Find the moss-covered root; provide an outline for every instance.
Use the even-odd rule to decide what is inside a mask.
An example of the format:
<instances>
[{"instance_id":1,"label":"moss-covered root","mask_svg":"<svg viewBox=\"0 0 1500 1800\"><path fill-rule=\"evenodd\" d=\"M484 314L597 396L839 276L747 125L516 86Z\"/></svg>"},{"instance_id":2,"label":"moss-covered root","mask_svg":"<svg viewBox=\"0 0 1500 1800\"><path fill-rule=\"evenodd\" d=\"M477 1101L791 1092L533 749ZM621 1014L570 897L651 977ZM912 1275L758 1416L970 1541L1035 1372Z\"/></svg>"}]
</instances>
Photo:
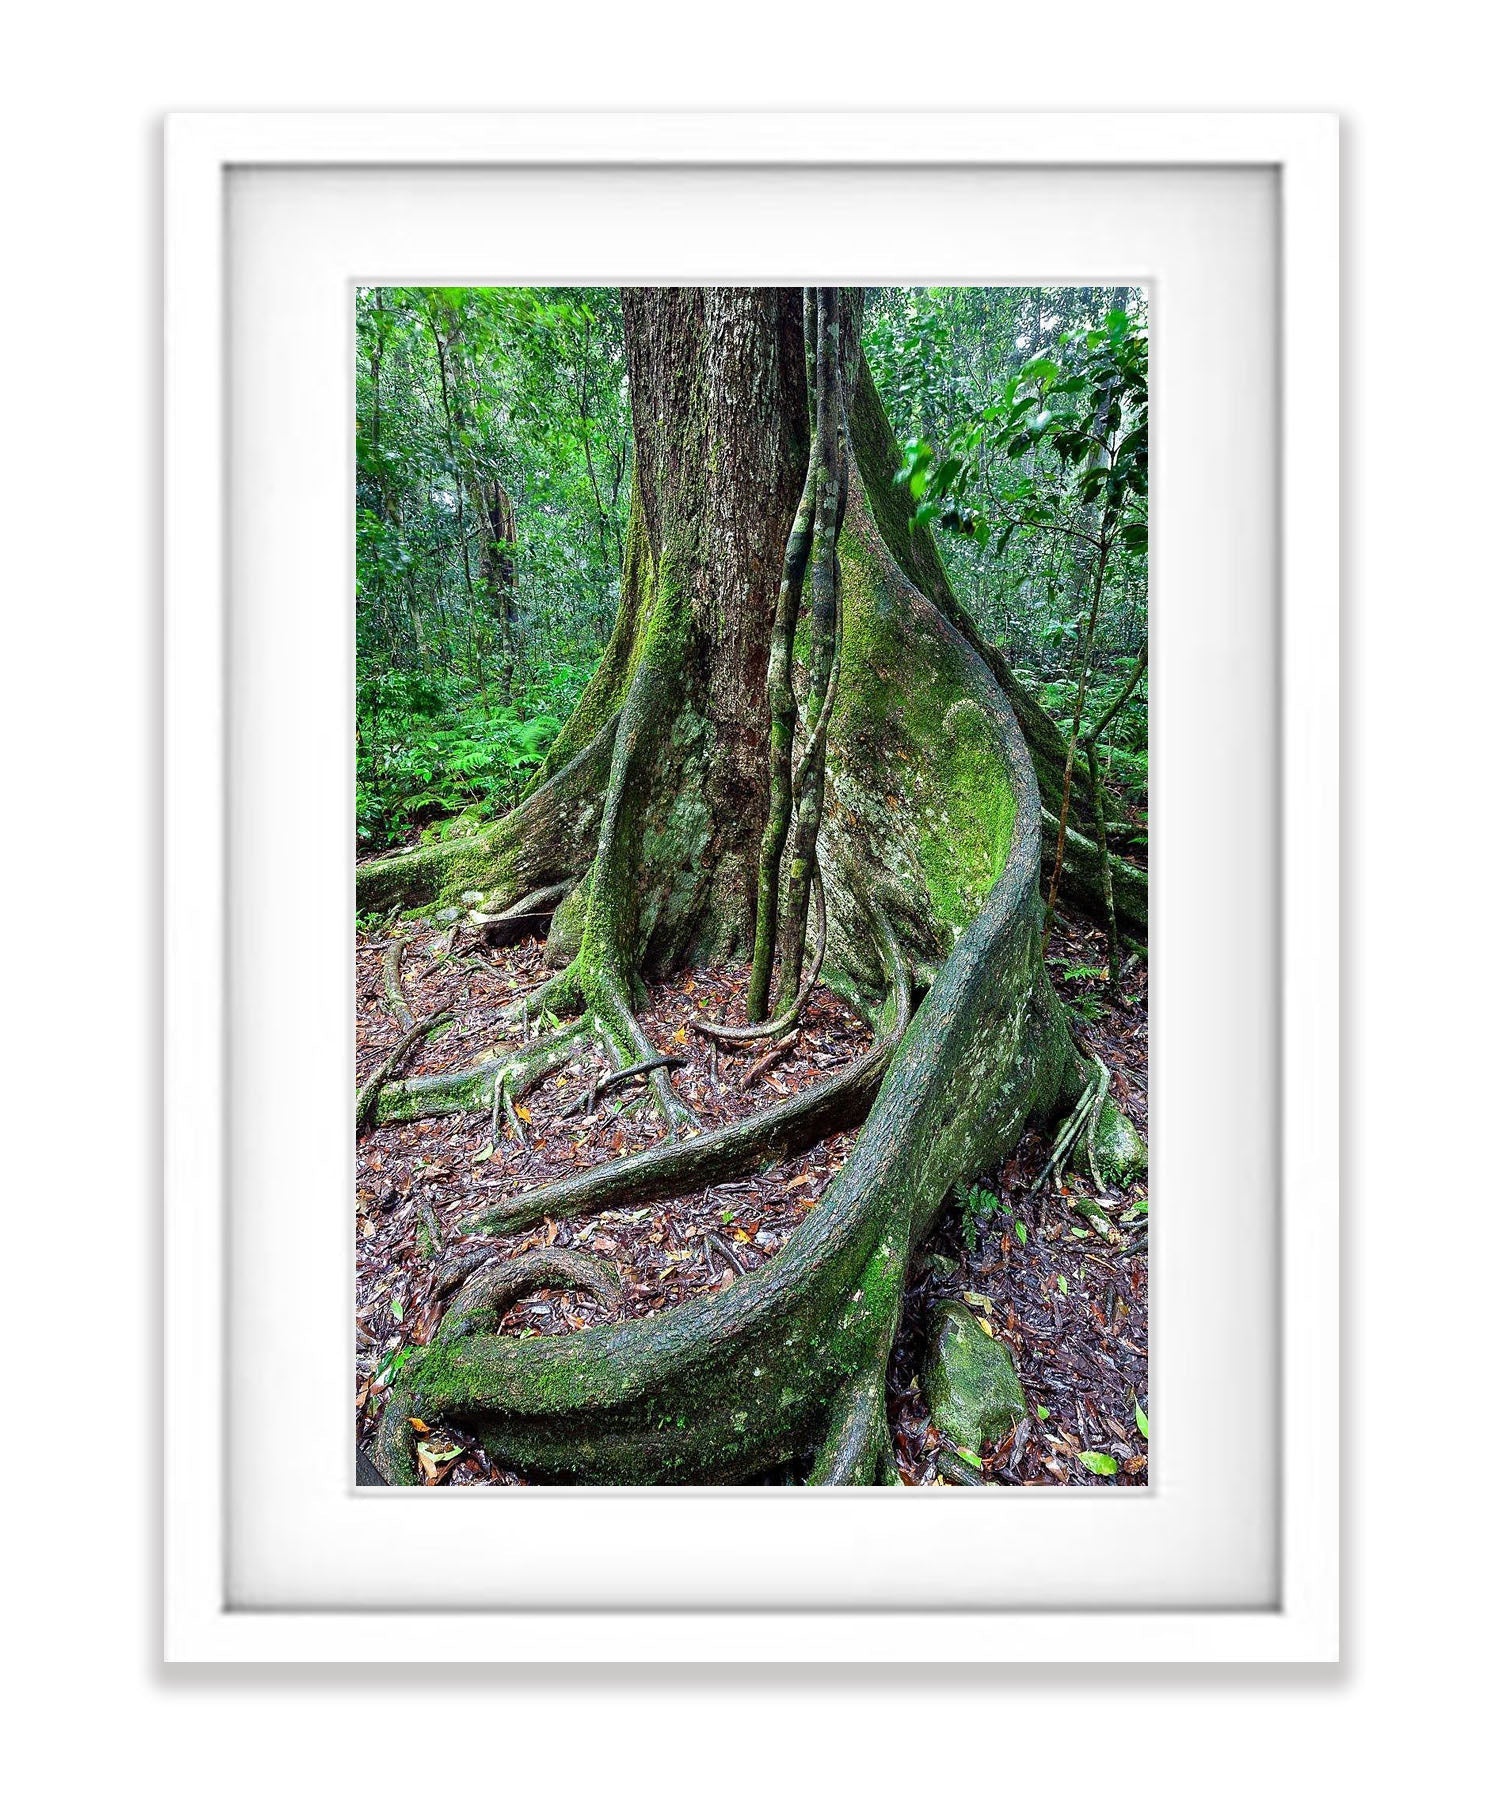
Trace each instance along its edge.
<instances>
[{"instance_id":1,"label":"moss-covered root","mask_svg":"<svg viewBox=\"0 0 1500 1800\"><path fill-rule=\"evenodd\" d=\"M400 1041L375 1069L357 1092L355 1103L355 1133L362 1133L374 1121L384 1089L420 1039L451 1018L451 1010L445 1006L420 1021L412 1021Z\"/></svg>"},{"instance_id":2,"label":"moss-covered root","mask_svg":"<svg viewBox=\"0 0 1500 1800\"><path fill-rule=\"evenodd\" d=\"M1040 959L1035 789L1021 796L1015 857L949 959L895 1052L875 1107L830 1189L773 1260L729 1286L650 1317L625 1319L560 1338L517 1340L483 1333L416 1351L403 1372L410 1385L391 1398L380 1461L391 1480L411 1480L409 1443L402 1451L403 1419L452 1417L475 1431L497 1463L547 1479L627 1483L735 1481L806 1452L823 1454L819 1471L870 1480L882 1461L851 1414L862 1409L875 1436L873 1371L881 1368L908 1261L954 1183L995 1162L1033 1112L1050 1114L1077 1065Z\"/></svg>"},{"instance_id":3,"label":"moss-covered root","mask_svg":"<svg viewBox=\"0 0 1500 1800\"><path fill-rule=\"evenodd\" d=\"M464 1230L500 1235L530 1227L544 1218L578 1217L597 1213L613 1205L653 1203L768 1168L802 1152L832 1134L859 1125L870 1110L899 1033L894 1032L844 1071L746 1119L615 1159L526 1192L464 1219Z\"/></svg>"},{"instance_id":4,"label":"moss-covered root","mask_svg":"<svg viewBox=\"0 0 1500 1800\"><path fill-rule=\"evenodd\" d=\"M541 1248L509 1260L485 1264L468 1278L445 1314L433 1339L436 1344L459 1342L477 1333L494 1333L506 1312L518 1301L546 1287L589 1294L611 1313L617 1312L623 1287L617 1270L595 1257L555 1247ZM421 1480L415 1453L416 1406L423 1403L408 1385L399 1385L388 1394L375 1444L374 1481L413 1486Z\"/></svg>"},{"instance_id":5,"label":"moss-covered root","mask_svg":"<svg viewBox=\"0 0 1500 1800\"><path fill-rule=\"evenodd\" d=\"M464 1069L384 1084L380 1091L375 1123L388 1124L467 1111L494 1112L498 1100L517 1101L546 1076L576 1057L595 1026L587 1015L534 1042Z\"/></svg>"},{"instance_id":6,"label":"moss-covered root","mask_svg":"<svg viewBox=\"0 0 1500 1800\"><path fill-rule=\"evenodd\" d=\"M890 1433L886 1394L890 1332L877 1338L879 1354L872 1357L868 1368L837 1397L830 1411L826 1434L816 1456L809 1478L809 1486L880 1485L894 1469L894 1452Z\"/></svg>"},{"instance_id":7,"label":"moss-covered root","mask_svg":"<svg viewBox=\"0 0 1500 1800\"><path fill-rule=\"evenodd\" d=\"M592 858L612 756L616 722L611 716L575 757L511 812L478 832L359 865L356 869L356 908L361 913L387 912L392 905L419 906L441 901L458 901L464 892L479 892L481 913L499 914L527 894L580 878Z\"/></svg>"},{"instance_id":8,"label":"moss-covered root","mask_svg":"<svg viewBox=\"0 0 1500 1800\"><path fill-rule=\"evenodd\" d=\"M489 1263L471 1275L459 1292L436 1333L436 1341L449 1342L482 1331L495 1331L506 1312L519 1300L545 1287L590 1294L612 1313L618 1310L622 1282L614 1267L581 1252L551 1247L532 1251L507 1261Z\"/></svg>"},{"instance_id":9,"label":"moss-covered root","mask_svg":"<svg viewBox=\"0 0 1500 1800\"><path fill-rule=\"evenodd\" d=\"M605 959L595 966L588 988L596 1020L603 1035L609 1040L619 1068L657 1060L657 1052L637 1020L628 998L624 977L611 960ZM672 1087L670 1069L661 1065L652 1068L646 1080L655 1103L673 1138L688 1130L697 1130L700 1122L695 1111Z\"/></svg>"},{"instance_id":10,"label":"moss-covered root","mask_svg":"<svg viewBox=\"0 0 1500 1800\"><path fill-rule=\"evenodd\" d=\"M1144 939L1148 926L1149 886L1147 872L1110 851L1107 883L1097 844L1069 824L1066 834L1060 892L1095 917L1105 917L1107 893L1119 923ZM1043 820L1050 837L1045 847L1042 872L1049 884L1053 868L1058 820L1054 813L1044 810Z\"/></svg>"}]
</instances>

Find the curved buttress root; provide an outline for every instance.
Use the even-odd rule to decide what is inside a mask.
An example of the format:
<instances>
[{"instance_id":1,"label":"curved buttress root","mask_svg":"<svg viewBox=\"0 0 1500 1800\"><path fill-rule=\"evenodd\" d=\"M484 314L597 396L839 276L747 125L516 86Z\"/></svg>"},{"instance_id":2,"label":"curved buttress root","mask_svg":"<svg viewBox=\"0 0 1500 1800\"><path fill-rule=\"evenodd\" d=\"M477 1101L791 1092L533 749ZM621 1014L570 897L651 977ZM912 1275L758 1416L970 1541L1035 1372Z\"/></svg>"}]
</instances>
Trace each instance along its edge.
<instances>
[{"instance_id":1,"label":"curved buttress root","mask_svg":"<svg viewBox=\"0 0 1500 1800\"><path fill-rule=\"evenodd\" d=\"M508 1261L488 1263L469 1277L453 1302L435 1336L435 1341L447 1341L476 1332L496 1330L505 1313L520 1299L545 1288L589 1293L612 1315L618 1310L622 1291L620 1276L612 1267L582 1252L553 1247L536 1249Z\"/></svg>"}]
</instances>

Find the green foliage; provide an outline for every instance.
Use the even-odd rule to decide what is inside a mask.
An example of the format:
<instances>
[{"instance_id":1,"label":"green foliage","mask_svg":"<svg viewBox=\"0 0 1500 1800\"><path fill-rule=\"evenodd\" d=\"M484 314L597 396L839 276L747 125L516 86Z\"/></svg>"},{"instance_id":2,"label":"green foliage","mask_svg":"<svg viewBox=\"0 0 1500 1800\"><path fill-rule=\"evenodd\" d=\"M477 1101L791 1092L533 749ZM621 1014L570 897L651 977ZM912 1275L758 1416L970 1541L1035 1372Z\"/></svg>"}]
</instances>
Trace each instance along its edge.
<instances>
[{"instance_id":1,"label":"green foliage","mask_svg":"<svg viewBox=\"0 0 1500 1800\"><path fill-rule=\"evenodd\" d=\"M1075 999L1064 1002L1065 1010L1081 1023L1086 1024L1097 1023L1104 1015L1103 1004L1097 996L1085 992Z\"/></svg>"},{"instance_id":2,"label":"green foliage","mask_svg":"<svg viewBox=\"0 0 1500 1800\"><path fill-rule=\"evenodd\" d=\"M1119 1466L1115 1458L1103 1452L1083 1451L1077 1453L1079 1462L1092 1473L1104 1477L1111 1477L1117 1474Z\"/></svg>"},{"instance_id":3,"label":"green foliage","mask_svg":"<svg viewBox=\"0 0 1500 1800\"><path fill-rule=\"evenodd\" d=\"M471 826L511 803L540 760L602 651L616 614L629 485L631 439L618 292L612 289L386 289L363 289L356 295L356 517L358 842L376 850L441 819Z\"/></svg>"},{"instance_id":4,"label":"green foliage","mask_svg":"<svg viewBox=\"0 0 1500 1800\"><path fill-rule=\"evenodd\" d=\"M598 660L617 613L631 470L629 399L618 289L368 288L356 293L357 843L372 852L425 833L469 830L514 802ZM1132 290L1088 288L869 289L864 344L905 457L901 474L924 520L937 528L955 591L1060 723L1068 720L1082 656L1081 622L1094 568L1106 559L1102 616L1090 668L1083 731L1104 715L1145 638L1148 356L1142 296ZM1145 681L1111 723L1098 751L1104 780L1128 801L1133 830L1117 840L1126 850L1144 844L1147 765Z\"/></svg>"},{"instance_id":5,"label":"green foliage","mask_svg":"<svg viewBox=\"0 0 1500 1800\"><path fill-rule=\"evenodd\" d=\"M1100 615L1089 665L1084 733L1118 695L1145 635L1149 432L1148 347L1142 294L1125 289L874 289L867 307L866 354L905 455L896 479L915 500L917 520L939 532L950 579L959 597L1060 724L1070 724L1091 604L1099 584ZM1145 802L1147 690L1144 681L1111 723L1100 751L1103 777L1136 809Z\"/></svg>"},{"instance_id":6,"label":"green foliage","mask_svg":"<svg viewBox=\"0 0 1500 1800\"><path fill-rule=\"evenodd\" d=\"M502 707L487 709L460 680L388 669L359 682L356 827L361 848L380 848L426 826L425 836L445 836L468 830L504 812L516 801L532 771L540 764L587 678L588 670L566 663L553 666Z\"/></svg>"},{"instance_id":7,"label":"green foliage","mask_svg":"<svg viewBox=\"0 0 1500 1800\"><path fill-rule=\"evenodd\" d=\"M996 1213L1001 1204L1000 1195L992 1190L977 1183L955 1191L960 1227L966 1248L972 1253L977 1245L979 1229Z\"/></svg>"}]
</instances>

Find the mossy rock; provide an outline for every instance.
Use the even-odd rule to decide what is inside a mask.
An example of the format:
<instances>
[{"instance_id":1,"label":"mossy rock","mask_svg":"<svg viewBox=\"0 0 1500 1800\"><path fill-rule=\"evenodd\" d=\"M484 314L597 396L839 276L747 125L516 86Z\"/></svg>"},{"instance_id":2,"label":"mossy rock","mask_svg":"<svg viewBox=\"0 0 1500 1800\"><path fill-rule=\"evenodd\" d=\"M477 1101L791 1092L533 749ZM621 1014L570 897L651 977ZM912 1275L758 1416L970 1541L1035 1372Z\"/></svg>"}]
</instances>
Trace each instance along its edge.
<instances>
[{"instance_id":1,"label":"mossy rock","mask_svg":"<svg viewBox=\"0 0 1500 1800\"><path fill-rule=\"evenodd\" d=\"M1096 1125L1094 1152L1100 1175L1110 1184L1124 1189L1146 1176L1148 1168L1148 1148L1127 1115L1107 1099Z\"/></svg>"},{"instance_id":2,"label":"mossy rock","mask_svg":"<svg viewBox=\"0 0 1500 1800\"><path fill-rule=\"evenodd\" d=\"M1000 1439L1025 1415L1026 1403L1010 1352L1003 1342L987 1336L967 1307L952 1300L936 1308L921 1383L934 1425L956 1444L977 1454L982 1442Z\"/></svg>"}]
</instances>

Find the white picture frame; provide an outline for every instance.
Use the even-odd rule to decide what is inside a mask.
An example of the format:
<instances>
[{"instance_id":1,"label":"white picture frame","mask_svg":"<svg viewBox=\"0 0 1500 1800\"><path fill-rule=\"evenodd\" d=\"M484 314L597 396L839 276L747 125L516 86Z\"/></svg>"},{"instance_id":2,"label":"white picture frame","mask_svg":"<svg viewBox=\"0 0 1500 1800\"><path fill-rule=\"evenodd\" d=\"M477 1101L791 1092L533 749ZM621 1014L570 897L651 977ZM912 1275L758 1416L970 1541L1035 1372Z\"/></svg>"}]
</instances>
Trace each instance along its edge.
<instances>
[{"instance_id":1,"label":"white picture frame","mask_svg":"<svg viewBox=\"0 0 1500 1800\"><path fill-rule=\"evenodd\" d=\"M181 114L168 121L166 172L166 1009L165 1653L170 1661L912 1661L1330 1661L1338 1657L1337 670L1338 623L1337 126L1331 116L1302 114ZM1268 1338L1253 1351L1272 1359L1279 1418L1274 1473L1275 1592L1264 1603L1083 1606L1062 1591L1003 1608L931 1603L943 1631L911 1633L912 1591L884 1594L873 1576L863 1605L650 1607L584 1588L548 1606L534 1592L514 1608L332 1603L237 1598L230 1529L246 1483L231 1479L230 1416L257 1376L234 1352L228 1300L235 1267L228 1194L244 1131L236 1132L227 857L234 804L228 701L234 681L227 593L236 466L230 461L229 191L244 171L395 169L508 170L1264 170L1275 180L1279 302L1278 491L1268 528L1279 533L1278 767L1280 808L1277 1027L1279 1078L1266 1129L1279 1122L1279 1252ZM865 1510L860 1531L877 1548L885 1517ZM378 1508L430 1496L365 1495ZM622 1496L592 1495L590 1504L625 1506ZM1082 1497L1034 1495L1057 1507Z\"/></svg>"}]
</instances>

